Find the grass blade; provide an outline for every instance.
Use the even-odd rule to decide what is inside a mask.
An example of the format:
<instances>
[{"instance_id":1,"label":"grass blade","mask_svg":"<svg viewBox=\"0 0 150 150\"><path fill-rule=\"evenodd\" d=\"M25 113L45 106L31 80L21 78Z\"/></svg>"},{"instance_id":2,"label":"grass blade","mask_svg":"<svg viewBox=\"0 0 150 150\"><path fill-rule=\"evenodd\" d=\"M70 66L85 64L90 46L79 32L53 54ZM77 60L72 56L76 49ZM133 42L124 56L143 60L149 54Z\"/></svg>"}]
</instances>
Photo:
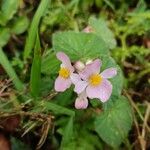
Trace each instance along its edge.
<instances>
[{"instance_id":1,"label":"grass blade","mask_svg":"<svg viewBox=\"0 0 150 150\"><path fill-rule=\"evenodd\" d=\"M44 102L43 104L46 109L46 110L54 112L56 114L62 114L74 117L75 116L75 112L74 111L64 107L58 105L51 102Z\"/></svg>"},{"instance_id":2,"label":"grass blade","mask_svg":"<svg viewBox=\"0 0 150 150\"><path fill-rule=\"evenodd\" d=\"M2 49L1 47L0 49L0 63L5 70L6 72L12 80L12 81L15 86L15 87L18 91L22 91L24 89L24 85L23 84L18 77L11 65L8 59Z\"/></svg>"},{"instance_id":3,"label":"grass blade","mask_svg":"<svg viewBox=\"0 0 150 150\"><path fill-rule=\"evenodd\" d=\"M41 79L41 49L40 42L38 34L37 35L34 51L34 56L32 65L31 69L30 82L30 87L31 93L35 98L39 96L40 85Z\"/></svg>"},{"instance_id":4,"label":"grass blade","mask_svg":"<svg viewBox=\"0 0 150 150\"><path fill-rule=\"evenodd\" d=\"M49 2L51 1L49 0L41 0L41 2L34 16L29 30L28 35L26 42L25 48L24 51L24 59L28 58L34 46L36 38L36 33L37 35L38 28L40 21L40 20L44 13L47 7Z\"/></svg>"}]
</instances>

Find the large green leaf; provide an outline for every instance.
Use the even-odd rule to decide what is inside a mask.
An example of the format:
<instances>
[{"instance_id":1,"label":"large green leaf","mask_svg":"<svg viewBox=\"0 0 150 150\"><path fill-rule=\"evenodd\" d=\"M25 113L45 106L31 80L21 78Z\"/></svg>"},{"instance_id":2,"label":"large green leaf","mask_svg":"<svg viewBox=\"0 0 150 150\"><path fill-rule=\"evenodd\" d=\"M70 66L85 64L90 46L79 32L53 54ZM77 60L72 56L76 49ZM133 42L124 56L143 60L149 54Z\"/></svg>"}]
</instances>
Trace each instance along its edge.
<instances>
[{"instance_id":1,"label":"large green leaf","mask_svg":"<svg viewBox=\"0 0 150 150\"><path fill-rule=\"evenodd\" d=\"M111 49L115 48L116 44L116 41L112 32L108 27L106 23L103 19L97 19L92 17L91 19L90 17L89 23L90 25L93 29L95 34L100 37L106 42L107 46Z\"/></svg>"},{"instance_id":2,"label":"large green leaf","mask_svg":"<svg viewBox=\"0 0 150 150\"><path fill-rule=\"evenodd\" d=\"M121 97L116 100L113 106L109 109L101 113L96 117L95 122L95 130L102 139L109 145L113 147L118 147L123 141L127 136L128 133L131 128L132 122L132 113L131 108L128 102L124 97Z\"/></svg>"},{"instance_id":3,"label":"large green leaf","mask_svg":"<svg viewBox=\"0 0 150 150\"><path fill-rule=\"evenodd\" d=\"M82 33L78 33L69 31L70 32L63 32L57 33L53 35L53 49L56 51L64 51L71 59L72 61L81 59L84 60L97 57L97 55L101 55L108 54L109 51L108 50L106 43L99 37L93 34Z\"/></svg>"},{"instance_id":4,"label":"large green leaf","mask_svg":"<svg viewBox=\"0 0 150 150\"><path fill-rule=\"evenodd\" d=\"M56 54L54 52L50 51L48 51L48 53L42 57L42 67L41 65L42 68L41 69L42 73L47 74L53 74L58 73L60 66L61 62L56 58Z\"/></svg>"}]
</instances>

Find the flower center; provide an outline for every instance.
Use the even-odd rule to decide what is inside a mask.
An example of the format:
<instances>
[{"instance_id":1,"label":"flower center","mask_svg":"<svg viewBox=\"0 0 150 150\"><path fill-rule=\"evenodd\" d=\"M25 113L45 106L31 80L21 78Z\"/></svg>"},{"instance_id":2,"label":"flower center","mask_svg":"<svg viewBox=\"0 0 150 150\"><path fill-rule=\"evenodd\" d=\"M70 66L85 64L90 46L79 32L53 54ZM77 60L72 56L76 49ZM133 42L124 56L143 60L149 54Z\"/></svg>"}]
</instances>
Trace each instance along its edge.
<instances>
[{"instance_id":1,"label":"flower center","mask_svg":"<svg viewBox=\"0 0 150 150\"><path fill-rule=\"evenodd\" d=\"M90 76L89 81L91 85L95 86L99 85L102 81L102 77L98 74L94 74Z\"/></svg>"},{"instance_id":2,"label":"flower center","mask_svg":"<svg viewBox=\"0 0 150 150\"><path fill-rule=\"evenodd\" d=\"M66 79L67 78L70 76L70 71L66 68L62 67L59 72L59 76L60 76Z\"/></svg>"}]
</instances>

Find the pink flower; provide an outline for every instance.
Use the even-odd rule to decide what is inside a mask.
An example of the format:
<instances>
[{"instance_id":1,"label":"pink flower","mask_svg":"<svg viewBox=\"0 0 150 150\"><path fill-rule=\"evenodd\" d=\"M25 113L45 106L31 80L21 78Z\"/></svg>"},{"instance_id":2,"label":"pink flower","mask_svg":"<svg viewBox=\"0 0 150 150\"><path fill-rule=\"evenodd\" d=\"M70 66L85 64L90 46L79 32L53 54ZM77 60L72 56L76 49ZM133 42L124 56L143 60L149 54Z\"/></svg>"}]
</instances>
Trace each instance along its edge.
<instances>
[{"instance_id":1,"label":"pink flower","mask_svg":"<svg viewBox=\"0 0 150 150\"><path fill-rule=\"evenodd\" d=\"M91 62L93 63L87 65L83 71L79 73L79 75L74 73L71 78L73 83L75 84L75 89L73 90L79 94L83 92L85 90L88 97L92 99L93 98L97 98L101 100L103 102L107 101L110 97L112 92L112 85L108 79L114 77L117 73L117 72L116 68L109 68L105 70L101 73L99 73L100 71L101 63L99 59L94 60L96 61Z\"/></svg>"},{"instance_id":2,"label":"pink flower","mask_svg":"<svg viewBox=\"0 0 150 150\"><path fill-rule=\"evenodd\" d=\"M86 109L88 105L88 101L87 96L85 91L83 91L83 92L79 94L75 102L75 108L78 109Z\"/></svg>"},{"instance_id":3,"label":"pink flower","mask_svg":"<svg viewBox=\"0 0 150 150\"><path fill-rule=\"evenodd\" d=\"M70 87L72 83L71 80L71 78L70 78L72 74L74 71L74 70L73 66L72 66L69 58L66 54L62 52L58 52L56 55L58 59L62 62L61 67L59 71L59 75L55 81L55 90L59 92L63 92L64 91Z\"/></svg>"}]
</instances>

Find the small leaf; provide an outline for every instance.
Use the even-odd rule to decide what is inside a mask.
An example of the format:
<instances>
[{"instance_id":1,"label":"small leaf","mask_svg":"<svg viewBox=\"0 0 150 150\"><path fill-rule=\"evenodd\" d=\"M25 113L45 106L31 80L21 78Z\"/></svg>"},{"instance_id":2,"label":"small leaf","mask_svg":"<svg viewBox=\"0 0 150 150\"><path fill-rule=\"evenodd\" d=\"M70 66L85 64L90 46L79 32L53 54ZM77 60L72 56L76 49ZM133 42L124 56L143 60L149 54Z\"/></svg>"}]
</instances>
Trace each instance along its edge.
<instances>
[{"instance_id":1,"label":"small leaf","mask_svg":"<svg viewBox=\"0 0 150 150\"><path fill-rule=\"evenodd\" d=\"M7 28L0 28L0 47L2 47L6 45L7 44L10 37L10 30Z\"/></svg>"},{"instance_id":2,"label":"small leaf","mask_svg":"<svg viewBox=\"0 0 150 150\"><path fill-rule=\"evenodd\" d=\"M98 56L96 55L101 55L108 54L108 52L109 52L106 44L102 39L97 36L93 35L95 34L79 33L74 32L68 31L70 32L63 32L57 33L53 35L53 49L58 52L59 51L64 51L73 61L76 60L82 59L83 60L91 58L94 58Z\"/></svg>"},{"instance_id":3,"label":"small leaf","mask_svg":"<svg viewBox=\"0 0 150 150\"><path fill-rule=\"evenodd\" d=\"M14 25L12 26L11 31L12 32L16 34L20 34L26 31L28 27L29 23L29 21L27 17L26 16L22 16L22 17L17 18L17 20L16 20Z\"/></svg>"},{"instance_id":4,"label":"small leaf","mask_svg":"<svg viewBox=\"0 0 150 150\"><path fill-rule=\"evenodd\" d=\"M116 100L113 106L109 109L101 113L96 117L95 122L95 130L102 139L109 145L113 147L118 147L123 141L127 136L128 133L131 128L132 122L132 114L131 107L127 100L123 97L121 97Z\"/></svg>"},{"instance_id":5,"label":"small leaf","mask_svg":"<svg viewBox=\"0 0 150 150\"><path fill-rule=\"evenodd\" d=\"M93 28L95 34L103 39L109 48L112 49L116 47L116 41L112 32L108 27L106 23L103 19L97 19L92 17L91 19L90 17L89 23L92 28Z\"/></svg>"},{"instance_id":6,"label":"small leaf","mask_svg":"<svg viewBox=\"0 0 150 150\"><path fill-rule=\"evenodd\" d=\"M1 13L2 17L3 15L3 24L4 26L7 22L8 21L12 18L15 13L16 13L19 6L19 0L3 0L2 2Z\"/></svg>"}]
</instances>

